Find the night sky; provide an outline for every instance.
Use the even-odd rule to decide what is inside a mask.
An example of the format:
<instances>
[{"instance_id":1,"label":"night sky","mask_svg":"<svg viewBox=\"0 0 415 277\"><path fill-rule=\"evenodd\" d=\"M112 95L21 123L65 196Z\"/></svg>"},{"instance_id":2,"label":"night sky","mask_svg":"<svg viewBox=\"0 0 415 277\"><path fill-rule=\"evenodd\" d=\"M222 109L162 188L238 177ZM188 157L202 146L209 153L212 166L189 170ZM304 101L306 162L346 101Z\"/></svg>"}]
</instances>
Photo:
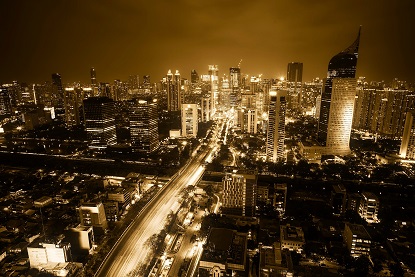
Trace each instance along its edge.
<instances>
[{"instance_id":1,"label":"night sky","mask_svg":"<svg viewBox=\"0 0 415 277\"><path fill-rule=\"evenodd\" d=\"M237 65L242 58L241 72L255 75L262 73L264 77L276 77L285 76L288 62L297 61L304 63L304 80L308 81L315 77L325 77L330 58L351 44L355 40L360 24L362 29L357 76L364 76L369 80L384 80L389 82L396 77L402 80L415 81L415 0L392 1L328 0L311 1L307 0L290 1L270 0L145 0L73 0L7 1L0 1L0 37L0 83L15 80L23 82L39 82L49 80L52 72L61 72L63 82L89 82L89 68L96 67L98 81L112 82L116 79L126 80L132 74L144 75L150 74L153 82L160 80L166 74L168 69L179 69L184 78L190 78L190 69L196 69L199 74L207 74L208 64L219 64L220 75L229 73L229 67Z\"/></svg>"}]
</instances>

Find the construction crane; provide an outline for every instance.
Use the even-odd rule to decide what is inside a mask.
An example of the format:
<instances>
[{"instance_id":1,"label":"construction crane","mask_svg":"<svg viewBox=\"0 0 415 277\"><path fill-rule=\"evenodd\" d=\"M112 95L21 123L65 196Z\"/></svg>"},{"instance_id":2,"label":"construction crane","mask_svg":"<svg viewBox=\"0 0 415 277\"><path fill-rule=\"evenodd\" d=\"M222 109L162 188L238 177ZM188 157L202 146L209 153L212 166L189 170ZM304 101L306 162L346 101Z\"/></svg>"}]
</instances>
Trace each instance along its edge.
<instances>
[{"instance_id":1,"label":"construction crane","mask_svg":"<svg viewBox=\"0 0 415 277\"><path fill-rule=\"evenodd\" d=\"M242 62L242 58L238 64L238 67L239 69Z\"/></svg>"}]
</instances>

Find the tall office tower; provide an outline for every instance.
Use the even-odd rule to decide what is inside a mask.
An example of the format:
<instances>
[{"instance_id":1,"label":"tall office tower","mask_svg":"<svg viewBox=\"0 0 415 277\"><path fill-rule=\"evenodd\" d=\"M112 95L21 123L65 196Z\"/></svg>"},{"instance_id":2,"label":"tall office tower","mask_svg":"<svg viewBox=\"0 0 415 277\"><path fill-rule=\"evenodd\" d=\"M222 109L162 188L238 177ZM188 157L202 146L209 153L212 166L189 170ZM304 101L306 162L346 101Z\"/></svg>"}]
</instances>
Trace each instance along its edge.
<instances>
[{"instance_id":1,"label":"tall office tower","mask_svg":"<svg viewBox=\"0 0 415 277\"><path fill-rule=\"evenodd\" d=\"M10 99L8 91L9 90L5 87L0 87L0 115L7 115L11 114L12 110L11 107Z\"/></svg>"},{"instance_id":2,"label":"tall office tower","mask_svg":"<svg viewBox=\"0 0 415 277\"><path fill-rule=\"evenodd\" d=\"M242 82L241 77L241 71L239 67L231 67L230 70L230 87L232 90L230 96L230 106L235 107L239 106L239 98L240 100Z\"/></svg>"},{"instance_id":3,"label":"tall office tower","mask_svg":"<svg viewBox=\"0 0 415 277\"><path fill-rule=\"evenodd\" d=\"M244 108L252 109L256 107L256 99L255 94L249 91L246 92L241 94L241 107Z\"/></svg>"},{"instance_id":4,"label":"tall office tower","mask_svg":"<svg viewBox=\"0 0 415 277\"><path fill-rule=\"evenodd\" d=\"M193 69L191 72L191 85L194 86L198 84L199 82L199 76L197 72L195 72L197 71Z\"/></svg>"},{"instance_id":5,"label":"tall office tower","mask_svg":"<svg viewBox=\"0 0 415 277\"><path fill-rule=\"evenodd\" d=\"M56 108L63 108L64 102L64 94L61 77L59 73L55 73L53 74L52 75L52 105Z\"/></svg>"},{"instance_id":6,"label":"tall office tower","mask_svg":"<svg viewBox=\"0 0 415 277\"><path fill-rule=\"evenodd\" d=\"M133 152L139 152L150 153L156 150L159 146L158 131L157 100L140 100L136 99L132 101L128 111L129 117L129 126L131 138L131 144Z\"/></svg>"},{"instance_id":7,"label":"tall office tower","mask_svg":"<svg viewBox=\"0 0 415 277\"><path fill-rule=\"evenodd\" d=\"M82 102L84 98L84 92L85 91L80 88L74 87L67 87L69 88L65 88L64 103L65 113L65 122L67 126L75 126L80 124L80 118L79 109L82 105Z\"/></svg>"},{"instance_id":8,"label":"tall office tower","mask_svg":"<svg viewBox=\"0 0 415 277\"><path fill-rule=\"evenodd\" d=\"M251 76L250 81L250 90L252 93L256 93L259 92L259 85L261 81L261 75L257 76Z\"/></svg>"},{"instance_id":9,"label":"tall office tower","mask_svg":"<svg viewBox=\"0 0 415 277\"><path fill-rule=\"evenodd\" d=\"M182 132L182 136L185 137L195 137L197 136L198 128L198 113L197 104L182 104L181 111Z\"/></svg>"},{"instance_id":10,"label":"tall office tower","mask_svg":"<svg viewBox=\"0 0 415 277\"><path fill-rule=\"evenodd\" d=\"M356 89L356 82L355 75L358 56L358 52L360 37L360 29L357 38L353 44L332 58L329 63L327 76L322 93L317 139L322 146L327 146L332 147L332 152L329 147L327 154L336 154L343 155L349 153L349 143Z\"/></svg>"},{"instance_id":11,"label":"tall office tower","mask_svg":"<svg viewBox=\"0 0 415 277\"><path fill-rule=\"evenodd\" d=\"M288 64L287 71L287 87L290 93L290 96L289 107L295 110L300 111L302 108L302 81L303 63L297 62L292 62Z\"/></svg>"},{"instance_id":12,"label":"tall office tower","mask_svg":"<svg viewBox=\"0 0 415 277\"><path fill-rule=\"evenodd\" d=\"M376 223L380 221L378 219L379 201L376 195L370 192L363 192L359 207L359 215L369 223Z\"/></svg>"},{"instance_id":13,"label":"tall office tower","mask_svg":"<svg viewBox=\"0 0 415 277\"><path fill-rule=\"evenodd\" d=\"M94 230L94 234L97 230L99 232L98 233L103 231L108 228L108 224L105 213L104 205L100 202L92 202L88 203L82 203L80 207L78 208L77 208L79 213L81 225L86 226L93 226Z\"/></svg>"},{"instance_id":14,"label":"tall office tower","mask_svg":"<svg viewBox=\"0 0 415 277\"><path fill-rule=\"evenodd\" d=\"M241 130L243 132L256 134L257 132L257 113L255 109L238 109L238 119Z\"/></svg>"},{"instance_id":15,"label":"tall office tower","mask_svg":"<svg viewBox=\"0 0 415 277\"><path fill-rule=\"evenodd\" d=\"M210 121L210 95L204 95L201 100L201 120L204 124L205 123L209 121Z\"/></svg>"},{"instance_id":16,"label":"tall office tower","mask_svg":"<svg viewBox=\"0 0 415 277\"><path fill-rule=\"evenodd\" d=\"M174 77L170 69L167 74L166 79L167 93L168 111L179 111L181 107L181 79L179 71L177 69Z\"/></svg>"},{"instance_id":17,"label":"tall office tower","mask_svg":"<svg viewBox=\"0 0 415 277\"><path fill-rule=\"evenodd\" d=\"M257 173L252 171L239 171L236 173L228 173L222 178L223 191L222 214L232 215L239 216L246 216L251 217L255 216L256 193L257 181Z\"/></svg>"},{"instance_id":18,"label":"tall office tower","mask_svg":"<svg viewBox=\"0 0 415 277\"><path fill-rule=\"evenodd\" d=\"M130 90L138 90L139 88L139 75L130 75L129 78L128 85Z\"/></svg>"},{"instance_id":19,"label":"tall office tower","mask_svg":"<svg viewBox=\"0 0 415 277\"><path fill-rule=\"evenodd\" d=\"M414 121L415 116L415 112L413 111L407 111L406 116L405 125L402 138L400 150L399 154L401 158L414 160L415 158L415 119Z\"/></svg>"},{"instance_id":20,"label":"tall office tower","mask_svg":"<svg viewBox=\"0 0 415 277\"><path fill-rule=\"evenodd\" d=\"M96 73L95 69L93 66L90 70L91 83L92 87L93 87L97 86Z\"/></svg>"},{"instance_id":21,"label":"tall office tower","mask_svg":"<svg viewBox=\"0 0 415 277\"><path fill-rule=\"evenodd\" d=\"M319 95L316 97L315 108L315 113L314 115L316 116L314 116L318 121L319 119L321 107L321 95Z\"/></svg>"},{"instance_id":22,"label":"tall office tower","mask_svg":"<svg viewBox=\"0 0 415 277\"><path fill-rule=\"evenodd\" d=\"M99 96L104 97L112 98L111 87L109 83L100 82L100 91Z\"/></svg>"},{"instance_id":23,"label":"tall office tower","mask_svg":"<svg viewBox=\"0 0 415 277\"><path fill-rule=\"evenodd\" d=\"M113 88L111 92L113 94L111 98L115 100L116 101L124 101L129 100L129 98L127 84L117 79L118 80L114 80Z\"/></svg>"},{"instance_id":24,"label":"tall office tower","mask_svg":"<svg viewBox=\"0 0 415 277\"><path fill-rule=\"evenodd\" d=\"M288 64L287 71L287 80L288 82L292 82L301 83L302 82L303 64L304 63L296 62L292 62Z\"/></svg>"},{"instance_id":25,"label":"tall office tower","mask_svg":"<svg viewBox=\"0 0 415 277\"><path fill-rule=\"evenodd\" d=\"M109 145L113 145L116 144L116 137L115 114L115 107L114 102L112 99L105 97L91 97L83 101L84 111L84 120L85 130L87 134L87 138L91 141L90 148L105 148Z\"/></svg>"},{"instance_id":26,"label":"tall office tower","mask_svg":"<svg viewBox=\"0 0 415 277\"><path fill-rule=\"evenodd\" d=\"M277 90L279 91L271 90L269 96L270 94L270 101L268 115L267 141L266 146L266 155L268 160L274 162L280 161L284 160L284 151L285 129L286 102L287 92L282 90Z\"/></svg>"},{"instance_id":27,"label":"tall office tower","mask_svg":"<svg viewBox=\"0 0 415 277\"><path fill-rule=\"evenodd\" d=\"M211 112L212 116L215 112L216 110L216 105L218 94L219 85L218 72L218 66L216 65L211 65L207 66L209 67L208 75L210 76L210 81L211 101Z\"/></svg>"},{"instance_id":28,"label":"tall office tower","mask_svg":"<svg viewBox=\"0 0 415 277\"><path fill-rule=\"evenodd\" d=\"M144 75L143 78L143 87L146 89L150 89L151 87L151 82L150 75Z\"/></svg>"},{"instance_id":29,"label":"tall office tower","mask_svg":"<svg viewBox=\"0 0 415 277\"><path fill-rule=\"evenodd\" d=\"M335 78L332 83L332 94L330 108L328 130L326 142L326 148L325 153L335 155L346 155L350 153L350 149L349 147L353 116L354 106L356 91L356 78Z\"/></svg>"}]
</instances>

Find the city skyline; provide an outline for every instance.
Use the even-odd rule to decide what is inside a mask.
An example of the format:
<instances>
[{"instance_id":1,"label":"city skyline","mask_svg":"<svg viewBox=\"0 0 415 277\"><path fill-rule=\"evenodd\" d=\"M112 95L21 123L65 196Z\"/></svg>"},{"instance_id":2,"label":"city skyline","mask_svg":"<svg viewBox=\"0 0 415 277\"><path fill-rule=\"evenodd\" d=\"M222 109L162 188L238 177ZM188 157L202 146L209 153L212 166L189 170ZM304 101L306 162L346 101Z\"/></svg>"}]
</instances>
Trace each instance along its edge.
<instances>
[{"instance_id":1,"label":"city skyline","mask_svg":"<svg viewBox=\"0 0 415 277\"><path fill-rule=\"evenodd\" d=\"M354 0L342 3L326 1L312 4L304 1L293 3L282 3L271 1L256 3L235 1L200 3L181 1L177 2L139 3L126 1L122 3L73 2L67 3L53 3L46 1L41 3L28 3L24 5L13 3L1 3L0 13L3 27L0 33L5 40L1 47L4 54L0 76L0 82L6 83L15 80L26 82L42 82L49 79L52 72L60 72L64 81L90 82L90 68L95 67L97 81L111 82L115 79L126 80L130 74L154 76L153 81L160 80L168 69L177 69L188 79L193 68L200 74L207 72L207 64L219 64L219 77L242 61L241 72L272 78L286 75L286 65L290 62L302 62L304 66L304 80L310 80L315 77L325 78L327 68L324 62L352 41L359 26L362 25L361 57L356 76L364 76L368 79L389 82L394 78L414 82L415 75L411 66L415 61L411 51L415 45L410 36L415 25L410 14L414 4L408 0L380 5L374 2L363 4Z\"/></svg>"}]
</instances>

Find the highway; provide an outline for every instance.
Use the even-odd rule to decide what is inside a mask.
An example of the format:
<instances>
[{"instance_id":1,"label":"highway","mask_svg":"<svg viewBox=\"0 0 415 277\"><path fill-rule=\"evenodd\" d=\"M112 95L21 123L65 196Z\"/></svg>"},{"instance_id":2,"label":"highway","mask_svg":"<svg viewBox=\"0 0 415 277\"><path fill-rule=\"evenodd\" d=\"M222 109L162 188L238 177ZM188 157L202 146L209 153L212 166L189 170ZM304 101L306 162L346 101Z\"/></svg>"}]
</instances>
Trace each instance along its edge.
<instances>
[{"instance_id":1,"label":"highway","mask_svg":"<svg viewBox=\"0 0 415 277\"><path fill-rule=\"evenodd\" d=\"M204 171L202 164L205 160L205 157L211 155L215 148L206 146L206 150L200 151L173 177L143 209L136 217L132 223L120 237L113 248L104 260L95 276L138 276L135 272L141 265L146 264L151 260L153 254L150 246L146 243L151 236L160 232L163 228L165 224L167 216L170 212L173 206L177 206L178 196L179 192L185 187L189 185L194 185L201 177ZM211 140L210 145L216 144L216 140Z\"/></svg>"}]
</instances>

